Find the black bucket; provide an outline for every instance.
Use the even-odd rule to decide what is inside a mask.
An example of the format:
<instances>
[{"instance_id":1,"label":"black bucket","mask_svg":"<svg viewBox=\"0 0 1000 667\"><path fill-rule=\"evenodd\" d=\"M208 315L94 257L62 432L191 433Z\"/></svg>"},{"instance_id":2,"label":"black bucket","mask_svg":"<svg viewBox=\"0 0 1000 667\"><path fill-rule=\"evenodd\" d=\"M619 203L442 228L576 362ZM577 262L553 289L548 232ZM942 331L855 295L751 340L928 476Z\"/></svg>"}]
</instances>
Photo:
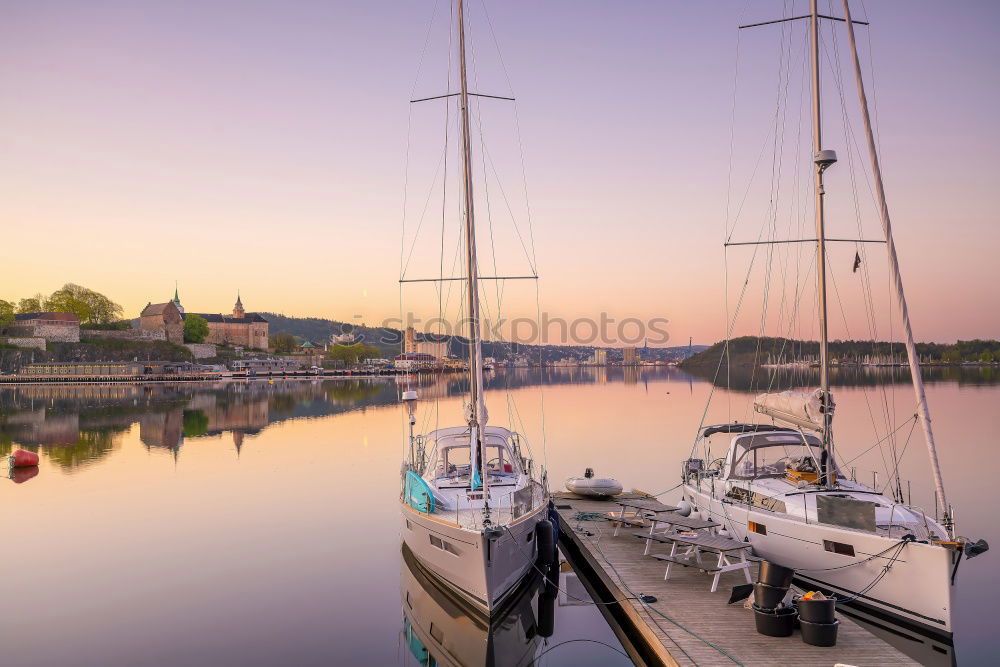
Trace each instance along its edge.
<instances>
[{"instance_id":1,"label":"black bucket","mask_svg":"<svg viewBox=\"0 0 1000 667\"><path fill-rule=\"evenodd\" d=\"M799 617L802 638L805 643L815 646L824 647L831 647L836 645L837 633L839 621L827 624L813 623L804 620Z\"/></svg>"},{"instance_id":2,"label":"black bucket","mask_svg":"<svg viewBox=\"0 0 1000 667\"><path fill-rule=\"evenodd\" d=\"M753 608L755 619L756 629L759 634L775 637L786 637L792 635L795 619L795 608L789 607L775 610L763 609L754 603Z\"/></svg>"},{"instance_id":3,"label":"black bucket","mask_svg":"<svg viewBox=\"0 0 1000 667\"><path fill-rule=\"evenodd\" d=\"M835 613L836 599L798 599L797 603L799 614L802 620L812 623L823 624L833 624L836 620Z\"/></svg>"},{"instance_id":4,"label":"black bucket","mask_svg":"<svg viewBox=\"0 0 1000 667\"><path fill-rule=\"evenodd\" d=\"M762 583L774 587L787 589L791 586L794 575L794 570L789 568L774 564L767 561L761 561L759 567L757 583Z\"/></svg>"},{"instance_id":5,"label":"black bucket","mask_svg":"<svg viewBox=\"0 0 1000 667\"><path fill-rule=\"evenodd\" d=\"M762 583L758 583L754 585L754 600L755 604L763 609L773 610L779 605L786 596L788 589L787 587L781 588Z\"/></svg>"}]
</instances>

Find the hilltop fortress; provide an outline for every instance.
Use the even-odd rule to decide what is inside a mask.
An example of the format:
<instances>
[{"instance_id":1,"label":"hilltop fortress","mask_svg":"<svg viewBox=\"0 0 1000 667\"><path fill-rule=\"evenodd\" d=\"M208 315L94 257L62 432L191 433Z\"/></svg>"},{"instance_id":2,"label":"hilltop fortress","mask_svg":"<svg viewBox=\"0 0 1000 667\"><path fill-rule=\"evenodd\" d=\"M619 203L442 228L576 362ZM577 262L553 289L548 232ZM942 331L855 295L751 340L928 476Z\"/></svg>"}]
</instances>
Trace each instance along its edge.
<instances>
[{"instance_id":1,"label":"hilltop fortress","mask_svg":"<svg viewBox=\"0 0 1000 667\"><path fill-rule=\"evenodd\" d=\"M214 344L240 346L248 348L267 350L269 335L269 325L267 320L257 313L246 313L239 294L231 315L200 313L195 313L208 323L209 333L204 342ZM140 314L140 329L153 332L163 332L167 340L179 344L183 343L184 320L187 315L179 299L179 294L176 289L174 297L171 301L155 304L149 302Z\"/></svg>"}]
</instances>

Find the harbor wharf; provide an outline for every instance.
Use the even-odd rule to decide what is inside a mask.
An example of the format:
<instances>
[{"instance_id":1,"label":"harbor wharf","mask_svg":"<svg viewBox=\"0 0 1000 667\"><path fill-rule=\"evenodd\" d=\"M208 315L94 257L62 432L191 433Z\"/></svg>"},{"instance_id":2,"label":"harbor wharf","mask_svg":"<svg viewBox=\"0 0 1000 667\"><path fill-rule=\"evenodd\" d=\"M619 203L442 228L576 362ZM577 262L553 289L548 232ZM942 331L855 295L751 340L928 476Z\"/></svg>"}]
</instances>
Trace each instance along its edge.
<instances>
[{"instance_id":1,"label":"harbor wharf","mask_svg":"<svg viewBox=\"0 0 1000 667\"><path fill-rule=\"evenodd\" d=\"M326 369L321 372L305 369L300 370L273 371L249 373L244 372L214 373L174 373L160 374L138 373L75 375L66 374L58 375L0 374L0 385L41 384L120 384L190 382L214 382L232 380L301 379L315 380L325 378L338 379L347 379L404 378L419 374L446 373L451 371L407 371L400 369Z\"/></svg>"},{"instance_id":2,"label":"harbor wharf","mask_svg":"<svg viewBox=\"0 0 1000 667\"><path fill-rule=\"evenodd\" d=\"M731 587L747 583L741 571L723 572L718 592L709 592L711 578L695 567L672 567L669 581L664 581L665 562L643 554L646 542L633 536L640 529L624 525L616 537L614 524L604 516L622 509L614 502L582 498L570 493L552 494L560 520L559 545L636 664L657 665L762 665L830 666L836 664L859 665L916 665L920 664L842 614L838 614L840 624L836 646L824 648L805 644L796 630L791 637L773 637L757 634L753 612L740 603L727 604ZM635 493L621 495L617 499L649 497ZM656 601L639 601L640 596L654 596ZM712 563L711 554L703 562ZM756 564L750 572L756 574Z\"/></svg>"}]
</instances>

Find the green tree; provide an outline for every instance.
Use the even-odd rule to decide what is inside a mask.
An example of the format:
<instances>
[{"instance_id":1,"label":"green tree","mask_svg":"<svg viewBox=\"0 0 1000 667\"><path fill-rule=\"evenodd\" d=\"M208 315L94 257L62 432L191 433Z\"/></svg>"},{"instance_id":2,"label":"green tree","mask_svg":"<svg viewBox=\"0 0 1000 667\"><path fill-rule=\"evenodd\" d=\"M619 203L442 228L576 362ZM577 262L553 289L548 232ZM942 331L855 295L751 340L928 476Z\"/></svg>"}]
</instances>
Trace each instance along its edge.
<instances>
[{"instance_id":1,"label":"green tree","mask_svg":"<svg viewBox=\"0 0 1000 667\"><path fill-rule=\"evenodd\" d=\"M329 360L336 361L340 361L347 365L354 365L357 361L357 357L354 351L353 346L336 344L329 347L325 357Z\"/></svg>"},{"instance_id":2,"label":"green tree","mask_svg":"<svg viewBox=\"0 0 1000 667\"><path fill-rule=\"evenodd\" d=\"M4 327L12 325L14 321L15 308L13 303L4 300L0 300L0 327Z\"/></svg>"},{"instance_id":3,"label":"green tree","mask_svg":"<svg viewBox=\"0 0 1000 667\"><path fill-rule=\"evenodd\" d=\"M291 333L279 332L269 338L269 347L277 354L291 354L295 349L297 344L295 338Z\"/></svg>"},{"instance_id":4,"label":"green tree","mask_svg":"<svg viewBox=\"0 0 1000 667\"><path fill-rule=\"evenodd\" d=\"M124 312L121 306L115 303L102 294L84 287L71 283L67 283L59 290L53 293L44 305L47 310L59 312L70 312L76 314L82 323L89 324L105 324L122 318Z\"/></svg>"},{"instance_id":5,"label":"green tree","mask_svg":"<svg viewBox=\"0 0 1000 667\"><path fill-rule=\"evenodd\" d=\"M961 362L961 354L956 348L952 348L945 351L942 355L942 360L946 363L957 363Z\"/></svg>"},{"instance_id":6,"label":"green tree","mask_svg":"<svg viewBox=\"0 0 1000 667\"><path fill-rule=\"evenodd\" d=\"M18 314L37 312L45 311L46 305L46 298L40 293L32 297L23 298L19 300L16 308Z\"/></svg>"},{"instance_id":7,"label":"green tree","mask_svg":"<svg viewBox=\"0 0 1000 667\"><path fill-rule=\"evenodd\" d=\"M329 348L325 358L336 361L341 361L346 365L353 365L365 359L377 358L381 355L379 349L373 346L360 343L349 345L334 345Z\"/></svg>"},{"instance_id":8,"label":"green tree","mask_svg":"<svg viewBox=\"0 0 1000 667\"><path fill-rule=\"evenodd\" d=\"M980 361L984 363L993 363L995 360L995 358L992 351L986 350L981 353L980 357Z\"/></svg>"},{"instance_id":9,"label":"green tree","mask_svg":"<svg viewBox=\"0 0 1000 667\"><path fill-rule=\"evenodd\" d=\"M184 324L184 343L203 343L209 333L209 327L207 321L199 315L193 313L185 315Z\"/></svg>"},{"instance_id":10,"label":"green tree","mask_svg":"<svg viewBox=\"0 0 1000 667\"><path fill-rule=\"evenodd\" d=\"M375 346L360 343L356 345L360 348L359 355L359 360L376 359L381 357L381 351Z\"/></svg>"}]
</instances>

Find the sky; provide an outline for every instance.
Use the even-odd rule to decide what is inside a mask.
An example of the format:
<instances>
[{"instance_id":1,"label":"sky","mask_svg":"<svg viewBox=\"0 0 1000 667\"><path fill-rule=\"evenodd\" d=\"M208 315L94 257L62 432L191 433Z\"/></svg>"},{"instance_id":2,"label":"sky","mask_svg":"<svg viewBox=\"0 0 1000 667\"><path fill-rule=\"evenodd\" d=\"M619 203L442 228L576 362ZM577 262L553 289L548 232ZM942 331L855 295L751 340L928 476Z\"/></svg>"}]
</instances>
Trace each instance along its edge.
<instances>
[{"instance_id":1,"label":"sky","mask_svg":"<svg viewBox=\"0 0 1000 667\"><path fill-rule=\"evenodd\" d=\"M77 282L109 295L133 318L146 303L169 299L177 281L185 308L197 312L228 312L239 291L246 309L375 323L400 316L400 266L410 254L406 277L449 276L458 237L458 137L447 100L410 104L410 99L455 91L448 62L449 6L446 0L371 3L342 1L76 2L0 1L0 299L11 300ZM733 332L816 336L810 245L724 251L723 240L811 238L808 82L803 78L805 22L738 31L738 24L804 13L804 0L745 2L468 0L472 88L518 101L475 100L474 147L481 272L540 275L536 284L507 282L503 296L490 284L487 311L511 318L545 313L562 319L666 319L672 345L720 340L737 312ZM992 2L937 3L908 0L852 3L854 15L873 23L858 30L905 286L918 341L1000 336L996 259L1000 244L994 195L1000 44L993 36L1000 6ZM824 26L824 147L837 150L841 161L827 173L829 236L877 238L881 231L873 207L846 33ZM852 274L855 244L833 244L832 338L898 337L880 245L865 245L864 269ZM437 296L427 284L403 291L404 307L426 318L438 315ZM821 0L823 12L842 15L842 5Z\"/></svg>"}]
</instances>

